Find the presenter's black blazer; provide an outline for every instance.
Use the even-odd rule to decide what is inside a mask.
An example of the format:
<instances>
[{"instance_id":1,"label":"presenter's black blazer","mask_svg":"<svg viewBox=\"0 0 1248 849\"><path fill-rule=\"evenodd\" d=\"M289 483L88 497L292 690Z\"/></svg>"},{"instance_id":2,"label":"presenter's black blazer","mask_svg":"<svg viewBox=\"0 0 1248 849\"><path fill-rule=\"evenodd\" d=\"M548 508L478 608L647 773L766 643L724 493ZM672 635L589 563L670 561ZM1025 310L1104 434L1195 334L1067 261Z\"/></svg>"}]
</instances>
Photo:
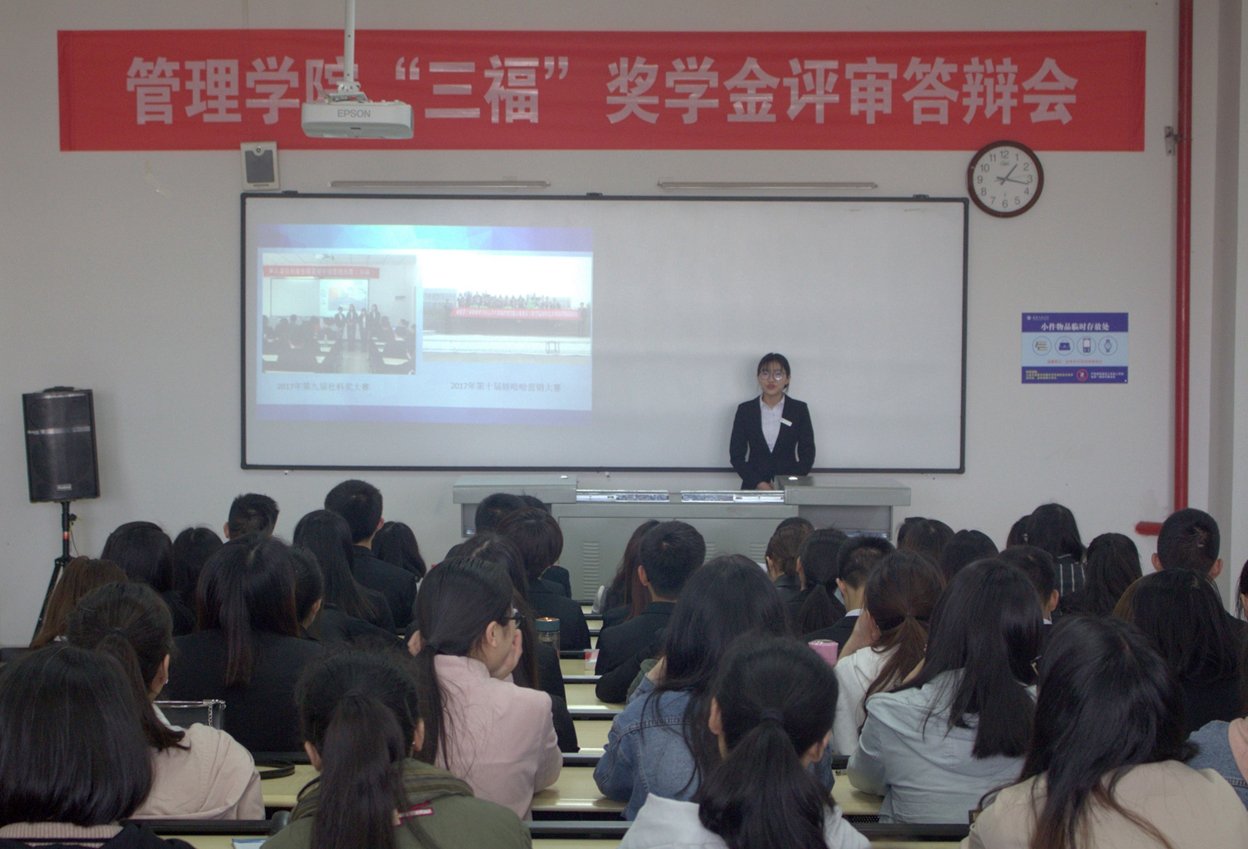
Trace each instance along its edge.
<instances>
[{"instance_id":1,"label":"presenter's black blazer","mask_svg":"<svg viewBox=\"0 0 1248 849\"><path fill-rule=\"evenodd\" d=\"M762 429L760 401L757 397L739 405L735 416L730 442L730 462L742 479L742 489L755 489L760 482L769 481L780 475L807 475L812 467L815 456L815 444L812 424L807 404L786 396L782 417L791 424L782 424L773 450L769 450Z\"/></svg>"}]
</instances>

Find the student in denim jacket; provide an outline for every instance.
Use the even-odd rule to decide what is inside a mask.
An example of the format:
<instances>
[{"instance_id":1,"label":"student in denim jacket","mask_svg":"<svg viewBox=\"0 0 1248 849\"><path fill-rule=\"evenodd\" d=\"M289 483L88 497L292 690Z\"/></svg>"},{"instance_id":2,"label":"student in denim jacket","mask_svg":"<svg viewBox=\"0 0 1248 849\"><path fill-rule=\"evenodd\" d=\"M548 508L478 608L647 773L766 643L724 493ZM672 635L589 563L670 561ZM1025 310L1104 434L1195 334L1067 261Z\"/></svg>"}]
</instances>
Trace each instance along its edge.
<instances>
[{"instance_id":1,"label":"student in denim jacket","mask_svg":"<svg viewBox=\"0 0 1248 849\"><path fill-rule=\"evenodd\" d=\"M733 639L750 632L763 636L784 636L787 631L784 606L774 585L759 566L742 555L714 558L691 575L673 612L667 633L663 659L643 680L613 724L604 754L593 772L598 788L609 798L629 802L624 817L632 821L650 793L678 800L691 800L702 778L696 762L717 763L718 744L707 728L711 686L720 660Z\"/></svg>"}]
</instances>

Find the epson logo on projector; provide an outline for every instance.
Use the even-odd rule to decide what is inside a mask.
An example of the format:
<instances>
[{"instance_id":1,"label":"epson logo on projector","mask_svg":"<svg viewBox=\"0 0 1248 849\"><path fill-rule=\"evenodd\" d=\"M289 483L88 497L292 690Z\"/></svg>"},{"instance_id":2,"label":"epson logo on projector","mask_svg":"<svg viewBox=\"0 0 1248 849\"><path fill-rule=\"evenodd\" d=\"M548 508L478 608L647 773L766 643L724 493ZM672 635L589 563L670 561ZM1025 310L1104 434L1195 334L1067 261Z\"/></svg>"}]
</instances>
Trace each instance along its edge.
<instances>
[{"instance_id":1,"label":"epson logo on projector","mask_svg":"<svg viewBox=\"0 0 1248 849\"><path fill-rule=\"evenodd\" d=\"M337 114L339 118L367 118L371 117L371 110L363 109L338 109Z\"/></svg>"}]
</instances>

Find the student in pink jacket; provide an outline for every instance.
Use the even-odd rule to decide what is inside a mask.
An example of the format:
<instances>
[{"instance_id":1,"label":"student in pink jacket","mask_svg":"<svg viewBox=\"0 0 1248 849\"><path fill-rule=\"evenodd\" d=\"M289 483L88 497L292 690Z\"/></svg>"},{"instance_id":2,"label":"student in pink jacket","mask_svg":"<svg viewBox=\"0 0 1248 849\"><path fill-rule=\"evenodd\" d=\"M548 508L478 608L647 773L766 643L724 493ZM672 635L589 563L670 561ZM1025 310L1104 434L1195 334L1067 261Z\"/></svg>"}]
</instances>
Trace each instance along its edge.
<instances>
[{"instance_id":1,"label":"student in pink jacket","mask_svg":"<svg viewBox=\"0 0 1248 849\"><path fill-rule=\"evenodd\" d=\"M512 606L513 588L506 571L500 566L475 559L452 559L430 571L421 586L416 605L419 649L417 655L421 686L420 712L426 723L425 741L418 758L441 767L470 784L476 796L506 806L523 818L529 818L533 795L551 785L561 772L562 758L552 720L551 698L544 692L514 685L510 677L521 656L520 613Z\"/></svg>"}]
</instances>

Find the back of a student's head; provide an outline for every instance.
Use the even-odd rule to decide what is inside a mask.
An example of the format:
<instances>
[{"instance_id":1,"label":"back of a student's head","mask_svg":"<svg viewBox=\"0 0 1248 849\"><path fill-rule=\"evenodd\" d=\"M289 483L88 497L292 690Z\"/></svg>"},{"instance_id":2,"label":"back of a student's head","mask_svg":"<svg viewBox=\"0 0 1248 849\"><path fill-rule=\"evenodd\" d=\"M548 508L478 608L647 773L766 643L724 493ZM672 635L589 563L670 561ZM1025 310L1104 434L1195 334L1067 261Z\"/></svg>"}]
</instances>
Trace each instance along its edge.
<instances>
[{"instance_id":1,"label":"back of a student's head","mask_svg":"<svg viewBox=\"0 0 1248 849\"><path fill-rule=\"evenodd\" d=\"M848 538L846 534L834 528L823 528L811 532L803 541L798 554L809 595L795 618L794 626L797 634L802 635L833 626L839 620L842 609L834 600L837 587L836 582L839 576L838 555L840 548Z\"/></svg>"},{"instance_id":2,"label":"back of a student's head","mask_svg":"<svg viewBox=\"0 0 1248 849\"><path fill-rule=\"evenodd\" d=\"M1037 832L1064 835L1069 824L1088 819L1108 776L1112 793L1113 779L1134 765L1167 761L1188 761L1193 752L1183 720L1183 694L1172 670L1134 627L1116 619L1071 616L1056 623L1038 663L1038 691L1032 740L1022 772L1023 779L1047 775L1047 801L1038 815Z\"/></svg>"},{"instance_id":3,"label":"back of a student's head","mask_svg":"<svg viewBox=\"0 0 1248 849\"><path fill-rule=\"evenodd\" d=\"M383 498L381 492L374 486L365 481L352 479L341 483L330 490L325 499L324 508L340 515L346 520L351 531L353 543L361 543L371 538L381 523L383 512Z\"/></svg>"},{"instance_id":4,"label":"back of a student's head","mask_svg":"<svg viewBox=\"0 0 1248 849\"><path fill-rule=\"evenodd\" d=\"M1105 616L1111 613L1127 588L1143 574L1138 550L1134 542L1126 535L1115 533L1106 533L1096 537L1087 545L1084 569L1085 587L1081 612L1097 616Z\"/></svg>"},{"instance_id":5,"label":"back of a student's head","mask_svg":"<svg viewBox=\"0 0 1248 849\"><path fill-rule=\"evenodd\" d=\"M1165 570L1180 569L1212 575L1215 564L1219 564L1220 534L1217 522L1206 512L1192 508L1187 508L1171 514L1163 524L1157 541L1156 565Z\"/></svg>"},{"instance_id":6,"label":"back of a student's head","mask_svg":"<svg viewBox=\"0 0 1248 849\"><path fill-rule=\"evenodd\" d=\"M687 582L667 627L664 654L666 661L664 688L672 690L690 688L702 696L709 687L718 663L734 639L744 634L784 636L788 633L784 605L774 585L759 566L743 555L727 555L713 558L695 571Z\"/></svg>"},{"instance_id":7,"label":"back of a student's head","mask_svg":"<svg viewBox=\"0 0 1248 849\"><path fill-rule=\"evenodd\" d=\"M357 583L352 572L353 542L350 526L342 516L330 510L316 510L304 515L296 525L292 539L293 544L308 550L315 558L322 577L325 602L340 608L349 616L370 621L379 613Z\"/></svg>"},{"instance_id":8,"label":"back of a student's head","mask_svg":"<svg viewBox=\"0 0 1248 849\"><path fill-rule=\"evenodd\" d=\"M223 543L218 535L207 527L188 527L179 533L173 542L173 587L189 607L193 607L196 587L204 564L222 547Z\"/></svg>"},{"instance_id":9,"label":"back of a student's head","mask_svg":"<svg viewBox=\"0 0 1248 849\"><path fill-rule=\"evenodd\" d=\"M147 796L152 784L151 754L145 739L133 690L115 659L101 653L59 643L30 654L8 665L0 675L0 826L20 822L70 823L84 827L106 825L130 817Z\"/></svg>"},{"instance_id":10,"label":"back of a student's head","mask_svg":"<svg viewBox=\"0 0 1248 849\"><path fill-rule=\"evenodd\" d=\"M157 524L145 521L136 521L123 524L111 533L105 543L100 559L112 561L122 568L130 580L143 582L151 586L159 593L167 592L172 588L173 572L172 541Z\"/></svg>"},{"instance_id":11,"label":"back of a student's head","mask_svg":"<svg viewBox=\"0 0 1248 849\"><path fill-rule=\"evenodd\" d=\"M839 579L855 590L862 589L872 569L883 557L895 550L893 546L888 540L878 537L864 535L849 538L842 544L837 557Z\"/></svg>"},{"instance_id":12,"label":"back of a student's head","mask_svg":"<svg viewBox=\"0 0 1248 849\"><path fill-rule=\"evenodd\" d=\"M275 538L249 535L230 541L205 564L196 593L200 629L220 629L228 646L225 679L226 686L245 685L250 682L255 660L254 635L264 633L294 637L298 635L295 595L295 568L288 546Z\"/></svg>"},{"instance_id":13,"label":"back of a student's head","mask_svg":"<svg viewBox=\"0 0 1248 849\"><path fill-rule=\"evenodd\" d=\"M1035 590L1046 619L1057 604L1057 568L1053 557L1046 551L1036 546L1028 545L1009 547L998 554L997 558L1019 569L1027 576Z\"/></svg>"},{"instance_id":14,"label":"back of a student's head","mask_svg":"<svg viewBox=\"0 0 1248 849\"><path fill-rule=\"evenodd\" d=\"M689 524L677 520L658 524L645 534L641 541L639 552L641 566L644 570L653 593L663 598L674 600L679 597L690 576L701 566L705 558L706 546L702 535Z\"/></svg>"},{"instance_id":15,"label":"back of a student's head","mask_svg":"<svg viewBox=\"0 0 1248 849\"><path fill-rule=\"evenodd\" d=\"M981 531L964 529L955 533L940 553L939 564L946 582L950 581L962 568L977 560L998 555L998 550L991 538Z\"/></svg>"},{"instance_id":16,"label":"back of a student's head","mask_svg":"<svg viewBox=\"0 0 1248 849\"><path fill-rule=\"evenodd\" d=\"M81 598L97 588L113 582L127 582L126 573L116 564L105 560L95 560L79 556L67 564L48 602L43 623L31 644L31 649L38 649L64 635L66 622Z\"/></svg>"},{"instance_id":17,"label":"back of a student's head","mask_svg":"<svg viewBox=\"0 0 1248 849\"><path fill-rule=\"evenodd\" d=\"M871 572L864 589L864 607L871 615L881 635L872 648L879 653L889 652L887 659L868 690L868 694L888 690L904 679L924 658L930 621L946 584L939 570L929 557L913 550L900 549L884 556Z\"/></svg>"},{"instance_id":18,"label":"back of a student's head","mask_svg":"<svg viewBox=\"0 0 1248 849\"><path fill-rule=\"evenodd\" d=\"M518 496L524 506L539 509L550 514L551 510L550 505L533 495L526 494Z\"/></svg>"},{"instance_id":19,"label":"back of a student's head","mask_svg":"<svg viewBox=\"0 0 1248 849\"><path fill-rule=\"evenodd\" d=\"M158 680L173 649L172 617L168 607L149 586L137 583L113 583L101 587L84 597L67 622L66 637L70 644L108 654L118 661L132 688L149 745L162 752L181 741L183 733L174 731L161 722L150 705L148 694L161 685Z\"/></svg>"},{"instance_id":20,"label":"back of a student's head","mask_svg":"<svg viewBox=\"0 0 1248 849\"><path fill-rule=\"evenodd\" d=\"M924 667L905 688L924 686L946 672L961 671L945 703L939 706L951 728L967 714L978 715L973 757L984 758L994 755L1022 756L1029 741L1034 704L1025 687L1036 679L1033 663L1039 652L1042 624L1041 609L1034 586L1022 571L998 559L984 559L961 570L949 584L933 612Z\"/></svg>"},{"instance_id":21,"label":"back of a student's head","mask_svg":"<svg viewBox=\"0 0 1248 849\"><path fill-rule=\"evenodd\" d=\"M407 799L399 764L412 754L421 716L416 680L408 667L393 655L383 652L343 651L307 667L295 690L303 738L315 751L322 765L317 811L312 827L311 846L362 846L391 849L396 845L393 820L396 801Z\"/></svg>"},{"instance_id":22,"label":"back of a student's head","mask_svg":"<svg viewBox=\"0 0 1248 849\"><path fill-rule=\"evenodd\" d=\"M307 628L312 625L324 604L325 591L324 575L315 556L309 549L296 545L291 546L290 550L294 572L295 590L295 603L296 619L301 627Z\"/></svg>"},{"instance_id":23,"label":"back of a student's head","mask_svg":"<svg viewBox=\"0 0 1248 849\"><path fill-rule=\"evenodd\" d=\"M897 532L897 548L912 550L928 556L934 561L938 561L945 547L954 535L952 528L942 521L923 518L918 518L905 521Z\"/></svg>"},{"instance_id":24,"label":"back of a student's head","mask_svg":"<svg viewBox=\"0 0 1248 849\"><path fill-rule=\"evenodd\" d=\"M278 503L269 496L255 493L247 493L236 497L230 507L225 528L227 537L232 538L248 534L269 535L273 533L279 513Z\"/></svg>"},{"instance_id":25,"label":"back of a student's head","mask_svg":"<svg viewBox=\"0 0 1248 849\"><path fill-rule=\"evenodd\" d=\"M781 525L773 533L766 546L765 555L770 573L777 576L782 575L797 577L798 573L797 563L802 545L811 532L808 527L797 523L786 525Z\"/></svg>"},{"instance_id":26,"label":"back of a student's head","mask_svg":"<svg viewBox=\"0 0 1248 849\"><path fill-rule=\"evenodd\" d=\"M796 846L824 846L824 824L830 808L827 792L802 764L802 757L816 755L833 724L838 684L830 666L804 643L790 639L744 639L736 642L721 663L713 688L714 707L710 724L727 753L722 762L703 764L705 778L698 790L700 822L730 845L760 849L785 849Z\"/></svg>"},{"instance_id":27,"label":"back of a student's head","mask_svg":"<svg viewBox=\"0 0 1248 849\"><path fill-rule=\"evenodd\" d=\"M557 561L563 550L563 534L557 522L550 514L535 508L523 508L507 514L495 530L498 534L508 538L521 552L530 584L540 579L547 569Z\"/></svg>"},{"instance_id":28,"label":"back of a student's head","mask_svg":"<svg viewBox=\"0 0 1248 849\"><path fill-rule=\"evenodd\" d=\"M811 533L815 530L814 524L807 518L800 516L791 516L782 520L776 527L776 531L792 527L800 529L803 538Z\"/></svg>"},{"instance_id":29,"label":"back of a student's head","mask_svg":"<svg viewBox=\"0 0 1248 849\"><path fill-rule=\"evenodd\" d=\"M1085 550L1074 515L1069 508L1057 503L1050 503L1038 506L1028 518L1025 529L1026 543L1043 549L1057 559L1067 557L1081 562Z\"/></svg>"},{"instance_id":30,"label":"back of a student's head","mask_svg":"<svg viewBox=\"0 0 1248 849\"><path fill-rule=\"evenodd\" d=\"M374 536L372 547L374 556L386 562L404 569L422 579L428 568L420 551L416 537L410 526L401 522L385 522Z\"/></svg>"},{"instance_id":31,"label":"back of a student's head","mask_svg":"<svg viewBox=\"0 0 1248 849\"><path fill-rule=\"evenodd\" d=\"M1177 569L1151 573L1136 581L1123 596L1114 612L1115 617L1128 621L1141 631L1156 651L1170 664L1182 681L1201 683L1231 679L1239 673L1238 642L1233 633L1216 587L1210 579L1192 570Z\"/></svg>"},{"instance_id":32,"label":"back of a student's head","mask_svg":"<svg viewBox=\"0 0 1248 849\"><path fill-rule=\"evenodd\" d=\"M481 534L494 532L505 516L528 506L521 497L508 493L494 493L483 499L476 508L474 519L475 533Z\"/></svg>"}]
</instances>

